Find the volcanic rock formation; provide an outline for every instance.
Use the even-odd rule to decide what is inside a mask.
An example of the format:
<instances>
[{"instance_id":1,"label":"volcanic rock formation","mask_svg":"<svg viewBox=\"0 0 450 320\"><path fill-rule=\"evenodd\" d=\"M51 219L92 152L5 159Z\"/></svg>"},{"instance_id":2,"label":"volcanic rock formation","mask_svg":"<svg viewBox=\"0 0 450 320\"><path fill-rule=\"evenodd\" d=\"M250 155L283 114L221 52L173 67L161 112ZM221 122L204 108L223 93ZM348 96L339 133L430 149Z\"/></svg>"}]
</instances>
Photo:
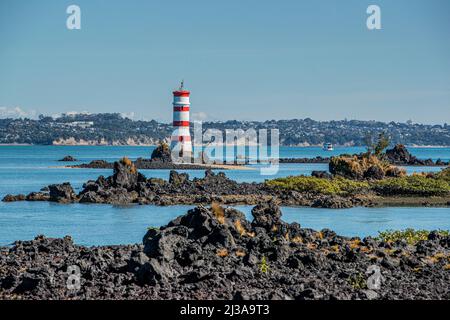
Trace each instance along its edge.
<instances>
[{"instance_id":1,"label":"volcanic rock formation","mask_svg":"<svg viewBox=\"0 0 450 320\"><path fill-rule=\"evenodd\" d=\"M74 245L70 237L62 239L51 239L40 236L31 241L16 241L12 247L0 247L0 299L233 299L450 299L450 275L448 261L450 254L450 237L432 231L426 240L411 244L404 241L386 242L368 237L363 239L343 237L328 229L317 231L301 227L298 223L286 223L281 218L281 211L273 201L252 208L253 221L249 222L242 213L234 209L214 205L210 208L199 206L159 228L150 228L143 238L143 245L104 246L91 248ZM373 270L378 270L379 287L373 287L371 280ZM80 286L70 285L75 276Z\"/></svg>"}]
</instances>

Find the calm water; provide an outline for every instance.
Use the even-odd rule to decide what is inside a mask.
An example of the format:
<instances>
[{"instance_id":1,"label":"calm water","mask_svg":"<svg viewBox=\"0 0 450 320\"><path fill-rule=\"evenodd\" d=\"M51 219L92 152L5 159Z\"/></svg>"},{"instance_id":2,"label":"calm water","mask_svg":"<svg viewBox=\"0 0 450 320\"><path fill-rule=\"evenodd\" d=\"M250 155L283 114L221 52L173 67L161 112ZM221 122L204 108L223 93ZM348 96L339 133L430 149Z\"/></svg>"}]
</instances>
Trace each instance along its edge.
<instances>
[{"instance_id":1,"label":"calm water","mask_svg":"<svg viewBox=\"0 0 450 320\"><path fill-rule=\"evenodd\" d=\"M181 206L168 207L138 206L117 207L106 205L62 205L50 203L6 203L0 202L0 246L18 239L30 239L39 234L58 237L68 234L73 236L77 243L89 245L135 243L140 241L148 226L158 226L185 212L191 207ZM95 159L116 160L124 156L134 159L138 157L149 157L153 148L149 147L28 146L0 146L0 198L9 193L29 193L49 184L69 181L78 192L87 179L95 179L101 174L107 176L111 174L111 170L57 168L63 164L55 161L67 155L72 155L84 163ZM317 229L330 228L344 235L353 236L375 235L380 230L411 227L430 229L450 229L450 208L383 208L379 209L357 208L346 210L339 210L300 208L284 208L284 217L285 221L298 221L304 226ZM332 152L322 151L319 147L301 148L281 147L280 157L312 157L361 152L363 148L337 148ZM312 170L327 170L327 164L282 164L276 177L303 174L310 174ZM411 152L421 158L441 159L446 161L450 160L450 148L410 148ZM260 175L258 169L253 170L227 170L226 175L238 181L263 181L269 177ZM169 170L141 170L146 176L158 177L168 179ZM409 167L407 172L422 171L435 171L441 169L434 167ZM205 173L201 171L186 171L193 177L202 177ZM244 212L249 213L250 208L243 207Z\"/></svg>"},{"instance_id":2,"label":"calm water","mask_svg":"<svg viewBox=\"0 0 450 320\"><path fill-rule=\"evenodd\" d=\"M180 206L164 207L132 205L128 206L119 206L88 204L74 204L68 205L52 203L24 203L5 204L0 206L0 245L7 245L18 239L25 240L34 238L37 234L44 234L49 237L62 237L66 235L71 235L77 244L88 245L96 245L140 243L148 227L160 226L165 224L179 215L186 213L190 206ZM305 208L283 208L283 219L288 222L299 222L302 226L319 230L326 228L334 230L341 235L363 237L369 235L376 236L379 231L390 229L404 229L409 227L419 229L450 229L450 209L446 208L361 208L355 208L338 210ZM237 206L250 219L252 206Z\"/></svg>"}]
</instances>

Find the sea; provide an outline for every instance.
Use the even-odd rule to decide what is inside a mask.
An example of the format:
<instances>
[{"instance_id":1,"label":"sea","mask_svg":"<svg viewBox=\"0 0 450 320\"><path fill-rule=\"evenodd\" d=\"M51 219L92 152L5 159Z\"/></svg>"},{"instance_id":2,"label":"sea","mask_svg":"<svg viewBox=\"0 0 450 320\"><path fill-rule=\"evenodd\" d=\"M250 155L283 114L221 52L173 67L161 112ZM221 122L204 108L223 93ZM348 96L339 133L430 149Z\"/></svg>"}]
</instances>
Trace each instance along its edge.
<instances>
[{"instance_id":1,"label":"sea","mask_svg":"<svg viewBox=\"0 0 450 320\"><path fill-rule=\"evenodd\" d=\"M136 205L121 206L92 204L61 204L45 202L20 202L10 203L0 202L0 245L10 245L17 240L29 240L42 234L48 237L62 237L69 234L77 244L91 246L139 243L149 227L158 227L193 208L193 206L178 206L160 207L149 205L142 206ZM109 176L113 170L95 169L68 169L58 160L69 154L79 160L70 164L84 163L97 159L114 161L126 156L133 160L139 157L149 158L154 147L136 146L0 146L0 199L7 194L28 193L54 183L70 182L76 192L80 191L84 182L91 179L95 180L99 175ZM323 209L298 207L300 208L282 208L283 219L288 222L298 222L304 227L320 230L324 228L329 228L342 235L352 237L376 236L379 231L411 228L432 230L437 229L450 230L450 208L394 207L377 208ZM240 182L261 182L267 179L297 175L310 175L313 170L328 170L328 164L280 164L278 172L270 177L262 175L260 169L261 165L250 165L248 170L228 170L224 171L228 177ZM332 151L325 151L318 147L280 147L280 158L313 158L317 156L327 157L342 154L352 154L362 152L365 148L355 147L337 147ZM409 151L417 158L450 161L450 148L419 148L409 147ZM145 176L168 179L170 170L140 170ZM405 167L408 173L441 171L442 167ZM191 178L204 176L204 170L184 170ZM236 206L242 211L251 219L251 206Z\"/></svg>"}]
</instances>

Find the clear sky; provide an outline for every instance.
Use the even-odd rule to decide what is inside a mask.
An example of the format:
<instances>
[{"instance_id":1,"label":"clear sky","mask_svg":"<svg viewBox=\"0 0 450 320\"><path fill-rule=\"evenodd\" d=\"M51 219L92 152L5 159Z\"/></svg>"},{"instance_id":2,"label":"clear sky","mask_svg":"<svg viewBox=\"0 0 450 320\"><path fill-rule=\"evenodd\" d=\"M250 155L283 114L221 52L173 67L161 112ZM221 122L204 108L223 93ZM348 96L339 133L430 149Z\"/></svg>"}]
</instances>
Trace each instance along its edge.
<instances>
[{"instance_id":1,"label":"clear sky","mask_svg":"<svg viewBox=\"0 0 450 320\"><path fill-rule=\"evenodd\" d=\"M71 111L134 113L134 119L171 120L171 91L184 78L187 87L192 91L191 108L195 118L254 120L302 118L310 117L318 120L351 119L437 123L450 122L450 0L291 0L221 0L165 1L145 0L0 0L0 116L11 115L55 114ZM382 14L382 30L369 31L366 26L367 8L371 4L380 5ZM81 7L81 30L67 30L66 25L66 7L74 3Z\"/></svg>"}]
</instances>

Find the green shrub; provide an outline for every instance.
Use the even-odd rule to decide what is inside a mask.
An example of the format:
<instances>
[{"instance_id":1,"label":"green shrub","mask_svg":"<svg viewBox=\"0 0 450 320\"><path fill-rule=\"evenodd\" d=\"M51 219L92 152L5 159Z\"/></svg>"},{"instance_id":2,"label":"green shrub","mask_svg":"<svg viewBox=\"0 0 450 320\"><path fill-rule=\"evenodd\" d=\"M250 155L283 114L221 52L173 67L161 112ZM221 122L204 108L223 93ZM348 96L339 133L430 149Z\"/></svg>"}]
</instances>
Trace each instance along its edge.
<instances>
[{"instance_id":1,"label":"green shrub","mask_svg":"<svg viewBox=\"0 0 450 320\"><path fill-rule=\"evenodd\" d=\"M260 264L260 269L262 273L267 273L269 270L269 265L265 256L263 256Z\"/></svg>"},{"instance_id":2,"label":"green shrub","mask_svg":"<svg viewBox=\"0 0 450 320\"><path fill-rule=\"evenodd\" d=\"M436 174L437 178L438 179L446 181L448 183L450 183L450 167L448 167L444 169L443 170Z\"/></svg>"},{"instance_id":3,"label":"green shrub","mask_svg":"<svg viewBox=\"0 0 450 320\"><path fill-rule=\"evenodd\" d=\"M347 279L349 283L353 288L353 289L358 290L367 289L367 281L363 273L358 272L358 273L352 275Z\"/></svg>"},{"instance_id":4,"label":"green shrub","mask_svg":"<svg viewBox=\"0 0 450 320\"><path fill-rule=\"evenodd\" d=\"M405 240L409 244L413 245L422 240L427 240L430 233L430 231L422 230L415 230L410 228L408 229L395 231L391 230L384 231L379 233L378 237L376 239L381 241L390 242L394 242L400 240ZM438 233L442 236L449 236L450 232L443 230L439 230Z\"/></svg>"},{"instance_id":5,"label":"green shrub","mask_svg":"<svg viewBox=\"0 0 450 320\"><path fill-rule=\"evenodd\" d=\"M442 179L436 179L418 175L413 175L411 176L396 178L389 178L372 183L372 189L378 193L384 195L404 195L427 196L442 196L450 194L450 186L448 182Z\"/></svg>"},{"instance_id":6,"label":"green shrub","mask_svg":"<svg viewBox=\"0 0 450 320\"><path fill-rule=\"evenodd\" d=\"M276 187L288 190L293 190L301 192L309 192L318 194L341 195L347 195L357 193L368 189L369 185L367 182L356 181L338 177L331 179L326 179L308 176L289 176L291 177L281 178L266 181L267 186Z\"/></svg>"},{"instance_id":7,"label":"green shrub","mask_svg":"<svg viewBox=\"0 0 450 320\"><path fill-rule=\"evenodd\" d=\"M438 174L430 176L424 175L415 175L402 177L390 178L368 182L349 179L343 177L337 176L332 179L326 179L309 176L292 176L265 181L267 186L301 192L308 192L317 194L338 195L346 196L354 194L363 193L371 190L381 195L392 196L445 196L450 194L450 170L446 169Z\"/></svg>"}]
</instances>

